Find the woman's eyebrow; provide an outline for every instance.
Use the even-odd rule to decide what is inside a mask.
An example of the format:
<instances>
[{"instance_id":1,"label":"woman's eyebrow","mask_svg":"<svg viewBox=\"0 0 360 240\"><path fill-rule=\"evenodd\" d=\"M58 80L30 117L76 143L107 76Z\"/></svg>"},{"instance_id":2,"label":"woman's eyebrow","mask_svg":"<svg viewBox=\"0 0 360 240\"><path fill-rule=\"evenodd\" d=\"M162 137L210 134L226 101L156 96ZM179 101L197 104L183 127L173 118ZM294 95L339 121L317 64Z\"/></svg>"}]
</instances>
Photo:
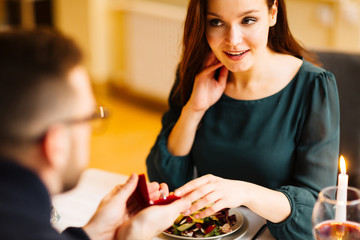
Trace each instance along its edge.
<instances>
[{"instance_id":1,"label":"woman's eyebrow","mask_svg":"<svg viewBox=\"0 0 360 240\"><path fill-rule=\"evenodd\" d=\"M248 10L239 14L238 17L241 17L246 15L249 14L257 12L259 12L259 10L255 9L250 9L252 10ZM211 15L219 18L222 18L222 16L212 12L208 12L207 15Z\"/></svg>"}]
</instances>

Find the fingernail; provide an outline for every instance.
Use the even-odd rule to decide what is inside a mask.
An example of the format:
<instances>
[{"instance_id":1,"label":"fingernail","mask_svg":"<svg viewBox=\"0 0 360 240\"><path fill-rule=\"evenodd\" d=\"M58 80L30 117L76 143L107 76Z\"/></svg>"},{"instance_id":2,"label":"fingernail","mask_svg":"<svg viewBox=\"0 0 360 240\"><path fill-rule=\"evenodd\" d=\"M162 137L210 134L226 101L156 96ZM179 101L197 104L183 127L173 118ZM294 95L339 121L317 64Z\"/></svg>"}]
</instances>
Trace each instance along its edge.
<instances>
[{"instance_id":1,"label":"fingernail","mask_svg":"<svg viewBox=\"0 0 360 240\"><path fill-rule=\"evenodd\" d=\"M190 214L190 210L186 210L183 214L184 215L189 215Z\"/></svg>"},{"instance_id":2,"label":"fingernail","mask_svg":"<svg viewBox=\"0 0 360 240\"><path fill-rule=\"evenodd\" d=\"M162 199L166 200L167 198L162 189L159 190L160 194L160 199Z\"/></svg>"},{"instance_id":3,"label":"fingernail","mask_svg":"<svg viewBox=\"0 0 360 240\"><path fill-rule=\"evenodd\" d=\"M137 174L133 173L132 173L128 179L127 182L133 181L135 179L135 175Z\"/></svg>"},{"instance_id":4,"label":"fingernail","mask_svg":"<svg viewBox=\"0 0 360 240\"><path fill-rule=\"evenodd\" d=\"M180 197L181 195L181 191L177 190L175 190L174 195Z\"/></svg>"}]
</instances>

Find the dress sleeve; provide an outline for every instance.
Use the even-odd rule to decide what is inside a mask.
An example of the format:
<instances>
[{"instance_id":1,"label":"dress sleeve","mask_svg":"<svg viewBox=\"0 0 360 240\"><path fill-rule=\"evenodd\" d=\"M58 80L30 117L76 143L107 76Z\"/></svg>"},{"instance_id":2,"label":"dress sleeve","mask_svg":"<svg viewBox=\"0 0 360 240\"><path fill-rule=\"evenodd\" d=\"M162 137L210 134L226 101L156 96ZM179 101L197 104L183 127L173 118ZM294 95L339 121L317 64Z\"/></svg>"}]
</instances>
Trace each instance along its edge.
<instances>
[{"instance_id":1,"label":"dress sleeve","mask_svg":"<svg viewBox=\"0 0 360 240\"><path fill-rule=\"evenodd\" d=\"M162 129L157 139L148 156L146 161L148 176L151 181L164 182L168 184L171 191L181 186L193 178L194 166L190 157L190 154L185 156L174 156L167 150L167 139L172 129L179 117L182 109L180 102L180 95L176 91L179 81L179 75L177 72L175 84L172 89L168 100L169 104L169 110L162 116Z\"/></svg>"},{"instance_id":2,"label":"dress sleeve","mask_svg":"<svg viewBox=\"0 0 360 240\"><path fill-rule=\"evenodd\" d=\"M289 200L291 207L291 214L287 219L280 223L275 224L268 221L268 226L271 233L278 239L312 239L312 228L311 219L312 211L318 195L319 191L325 187L336 184L337 169L338 165L340 116L338 95L335 78L331 73L324 71L317 74L316 78L311 84L309 94L305 103L301 118L301 129L298 129L297 146L295 152L295 156L294 171L289 185L280 187L278 190L286 195Z\"/></svg>"}]
</instances>

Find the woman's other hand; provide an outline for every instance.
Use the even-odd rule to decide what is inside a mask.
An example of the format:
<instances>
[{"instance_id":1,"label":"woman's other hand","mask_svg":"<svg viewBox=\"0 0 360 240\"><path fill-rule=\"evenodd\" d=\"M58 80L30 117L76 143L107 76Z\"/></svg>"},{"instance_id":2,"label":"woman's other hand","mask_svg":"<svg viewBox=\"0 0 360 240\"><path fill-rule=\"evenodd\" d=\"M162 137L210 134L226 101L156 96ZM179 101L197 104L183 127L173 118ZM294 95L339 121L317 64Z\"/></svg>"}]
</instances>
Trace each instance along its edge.
<instances>
[{"instance_id":1,"label":"woman's other hand","mask_svg":"<svg viewBox=\"0 0 360 240\"><path fill-rule=\"evenodd\" d=\"M194 218L203 218L207 216L211 215L225 208L230 208L237 207L241 205L244 205L247 200L247 196L248 194L246 190L247 184L246 182L225 179L209 174L192 181L186 184L175 191L175 196L182 196L189 201L193 203L189 211L183 214L191 214L200 209L207 207L206 209L198 213Z\"/></svg>"},{"instance_id":2,"label":"woman's other hand","mask_svg":"<svg viewBox=\"0 0 360 240\"><path fill-rule=\"evenodd\" d=\"M287 197L281 192L263 187L255 184L243 181L225 179L209 174L193 180L176 190L174 195L180 196L193 203L190 209L186 212L184 212L185 215L194 213L196 211L206 207L206 209L198 213L194 218L203 218L219 211L224 208L234 208L242 205L247 207L260 216L272 222L277 223L285 220L291 213L290 203Z\"/></svg>"}]
</instances>

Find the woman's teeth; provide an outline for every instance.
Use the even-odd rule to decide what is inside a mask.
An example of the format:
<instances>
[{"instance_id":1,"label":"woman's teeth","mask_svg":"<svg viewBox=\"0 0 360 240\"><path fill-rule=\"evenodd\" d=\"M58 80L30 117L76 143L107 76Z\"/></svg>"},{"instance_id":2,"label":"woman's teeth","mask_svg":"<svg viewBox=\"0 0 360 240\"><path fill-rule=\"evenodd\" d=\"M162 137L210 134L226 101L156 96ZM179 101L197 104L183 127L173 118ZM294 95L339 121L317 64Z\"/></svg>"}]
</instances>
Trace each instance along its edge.
<instances>
[{"instance_id":1,"label":"woman's teeth","mask_svg":"<svg viewBox=\"0 0 360 240\"><path fill-rule=\"evenodd\" d=\"M234 56L238 56L242 55L248 51L243 51L241 52L225 52L228 54Z\"/></svg>"}]
</instances>

